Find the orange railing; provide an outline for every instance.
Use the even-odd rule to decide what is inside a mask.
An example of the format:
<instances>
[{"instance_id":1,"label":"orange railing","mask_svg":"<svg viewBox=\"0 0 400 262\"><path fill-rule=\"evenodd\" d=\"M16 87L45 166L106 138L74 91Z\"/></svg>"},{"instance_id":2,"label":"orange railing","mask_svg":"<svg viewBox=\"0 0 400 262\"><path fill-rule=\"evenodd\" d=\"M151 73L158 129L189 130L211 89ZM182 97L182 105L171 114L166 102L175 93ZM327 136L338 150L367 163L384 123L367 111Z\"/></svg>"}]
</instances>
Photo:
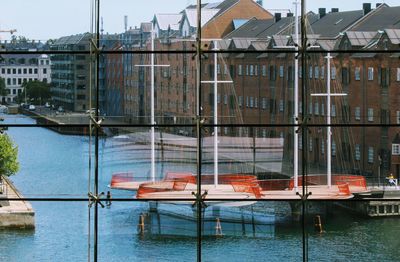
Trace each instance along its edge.
<instances>
[{"instance_id":1,"label":"orange railing","mask_svg":"<svg viewBox=\"0 0 400 262\"><path fill-rule=\"evenodd\" d=\"M111 181L110 186L113 187L120 183L128 182L132 182L134 181L134 177L132 172L124 172L122 173L116 173L112 175L112 177Z\"/></svg>"}]
</instances>

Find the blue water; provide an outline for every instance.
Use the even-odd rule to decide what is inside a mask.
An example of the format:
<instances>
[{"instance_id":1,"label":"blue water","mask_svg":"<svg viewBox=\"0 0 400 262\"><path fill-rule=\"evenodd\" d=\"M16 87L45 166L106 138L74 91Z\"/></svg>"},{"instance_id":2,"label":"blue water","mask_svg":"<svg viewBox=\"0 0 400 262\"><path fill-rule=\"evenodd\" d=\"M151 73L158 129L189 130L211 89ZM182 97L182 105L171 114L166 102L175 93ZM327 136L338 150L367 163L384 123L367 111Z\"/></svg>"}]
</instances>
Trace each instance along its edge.
<instances>
[{"instance_id":1,"label":"blue water","mask_svg":"<svg viewBox=\"0 0 400 262\"><path fill-rule=\"evenodd\" d=\"M25 197L85 197L90 190L89 173L93 178L93 170L89 169L89 156L94 154L89 149L88 137L64 136L43 128L13 128L7 131L19 148L20 172L11 178ZM36 213L36 228L32 230L0 230L0 261L87 261L89 256L93 260L93 252L88 247L93 244L93 209L88 209L88 203L67 201L61 202L33 201L31 203ZM364 219L337 211L335 214L323 217L324 234L314 233L311 219L308 224L308 248L310 261L398 261L400 254L400 224L398 219ZM114 202L110 208L99 209L99 261L196 261L196 238L192 237L150 234L138 235L137 226L140 214L147 211L147 203ZM202 242L202 257L204 261L302 261L302 231L299 223L291 220L287 215L290 209L287 203L273 203L262 204L259 208L275 209L276 215L276 223L273 230L263 237L237 236L205 237ZM110 139L100 141L99 170L99 179L100 191L106 192L112 172L132 171L136 174L148 174L149 165L140 157L146 153L139 148L135 151L123 150ZM10 123L35 123L30 118L15 118L5 120ZM176 170L192 167L176 163L162 168ZM133 197L133 193L112 191L113 196ZM176 225L177 230L182 225Z\"/></svg>"}]
</instances>

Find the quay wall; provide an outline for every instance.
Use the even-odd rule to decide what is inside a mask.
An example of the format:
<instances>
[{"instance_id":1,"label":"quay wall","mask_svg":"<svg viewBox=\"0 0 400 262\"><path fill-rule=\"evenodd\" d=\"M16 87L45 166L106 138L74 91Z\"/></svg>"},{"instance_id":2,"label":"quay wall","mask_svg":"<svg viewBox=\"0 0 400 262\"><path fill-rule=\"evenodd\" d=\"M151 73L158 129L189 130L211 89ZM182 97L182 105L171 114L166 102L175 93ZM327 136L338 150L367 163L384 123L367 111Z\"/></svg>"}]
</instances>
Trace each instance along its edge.
<instances>
[{"instance_id":1,"label":"quay wall","mask_svg":"<svg viewBox=\"0 0 400 262\"><path fill-rule=\"evenodd\" d=\"M0 228L23 228L30 229L35 227L35 212L31 205L28 201L22 200L14 200L17 199L21 199L24 197L22 195L9 179L3 176L3 183L6 187L6 192L5 190L6 195L1 198L0 217Z\"/></svg>"}]
</instances>

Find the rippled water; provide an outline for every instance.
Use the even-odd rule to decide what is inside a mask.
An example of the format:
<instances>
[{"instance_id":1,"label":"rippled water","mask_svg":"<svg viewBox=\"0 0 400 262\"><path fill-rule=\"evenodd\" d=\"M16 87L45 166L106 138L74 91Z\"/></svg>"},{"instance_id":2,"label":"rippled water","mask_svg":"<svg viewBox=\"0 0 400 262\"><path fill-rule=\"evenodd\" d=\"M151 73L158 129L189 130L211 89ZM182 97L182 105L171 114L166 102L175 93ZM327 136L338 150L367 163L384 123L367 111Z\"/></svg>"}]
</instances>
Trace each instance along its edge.
<instances>
[{"instance_id":1,"label":"rippled water","mask_svg":"<svg viewBox=\"0 0 400 262\"><path fill-rule=\"evenodd\" d=\"M7 131L19 148L20 172L12 178L15 184L26 197L83 197L87 195L89 182L89 153L88 138L76 136L64 136L43 128L13 128ZM89 255L93 258L93 253L88 251L88 240L93 244L89 229L93 232L93 221L89 222L89 212L88 203L67 201L61 202L31 201L32 205L36 212L36 228L32 230L0 230L0 261L87 261ZM310 261L398 261L400 256L400 222L397 218L385 219L365 219L347 214L338 210L333 214L323 217L324 234L318 234L313 231L312 218L307 224L309 257ZM114 202L111 207L99 210L99 261L195 261L197 243L195 237L169 236L154 234L139 235L137 231L137 226L140 214L147 211L148 207L146 203ZM294 221L288 216L290 209L288 203L274 203L259 205L259 209L275 210L276 224L262 237L240 236L205 237L202 241L202 257L204 261L302 261L302 231L299 223ZM131 170L137 173L148 173L148 164L135 162L135 156L142 153L122 151L116 148L114 142L109 140L100 140L100 157L99 183L101 191L106 191L112 172ZM30 118L13 118L5 121L23 123L34 123ZM193 167L174 164L163 168L176 169ZM131 193L124 193L113 191L113 195L133 197ZM179 230L180 224L172 223ZM195 226L190 227L193 231L195 236ZM161 225L171 226L170 222ZM93 211L90 215L93 220Z\"/></svg>"}]
</instances>

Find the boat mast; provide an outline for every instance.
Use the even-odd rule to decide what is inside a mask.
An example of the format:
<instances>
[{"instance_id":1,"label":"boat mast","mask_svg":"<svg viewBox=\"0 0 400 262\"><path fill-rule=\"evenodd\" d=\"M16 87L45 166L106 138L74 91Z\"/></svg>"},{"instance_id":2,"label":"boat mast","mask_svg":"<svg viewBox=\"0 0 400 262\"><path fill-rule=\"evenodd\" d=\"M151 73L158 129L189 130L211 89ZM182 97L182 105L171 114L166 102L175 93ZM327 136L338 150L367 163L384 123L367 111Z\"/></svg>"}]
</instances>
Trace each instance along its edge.
<instances>
[{"instance_id":1,"label":"boat mast","mask_svg":"<svg viewBox=\"0 0 400 262\"><path fill-rule=\"evenodd\" d=\"M299 81L298 77L299 65L298 57L299 43L299 30L298 11L298 7L299 1L297 0L293 3L295 7L295 51L296 49L295 58L294 87L294 125L295 123L294 130L294 170L293 168L294 176L294 184L295 192L298 193L298 157L299 159L298 152L298 132L299 104L298 89Z\"/></svg>"},{"instance_id":2,"label":"boat mast","mask_svg":"<svg viewBox=\"0 0 400 262\"><path fill-rule=\"evenodd\" d=\"M218 103L217 105L218 99L218 79L217 75L218 71L217 69L218 65L217 56L218 44L217 40L214 40L214 52L215 50L214 57L214 186L217 187L218 183L218 126L217 128L218 120Z\"/></svg>"},{"instance_id":3,"label":"boat mast","mask_svg":"<svg viewBox=\"0 0 400 262\"><path fill-rule=\"evenodd\" d=\"M154 33L155 35L154 28L154 23L152 23L151 36L151 52L152 50L151 57L151 181L155 183L155 129L154 127L155 123L154 92L154 86L155 84L154 77Z\"/></svg>"},{"instance_id":4,"label":"boat mast","mask_svg":"<svg viewBox=\"0 0 400 262\"><path fill-rule=\"evenodd\" d=\"M330 52L328 52L326 57L327 61L327 93L311 94L311 96L318 97L327 97L327 182L328 188L331 188L332 184L331 163L331 157L332 159L331 153L332 149L331 140L332 131L331 133L331 111L332 109L331 104L331 100L332 96L347 96L347 94L345 93L331 93L331 59L333 58L330 54Z\"/></svg>"}]
</instances>

